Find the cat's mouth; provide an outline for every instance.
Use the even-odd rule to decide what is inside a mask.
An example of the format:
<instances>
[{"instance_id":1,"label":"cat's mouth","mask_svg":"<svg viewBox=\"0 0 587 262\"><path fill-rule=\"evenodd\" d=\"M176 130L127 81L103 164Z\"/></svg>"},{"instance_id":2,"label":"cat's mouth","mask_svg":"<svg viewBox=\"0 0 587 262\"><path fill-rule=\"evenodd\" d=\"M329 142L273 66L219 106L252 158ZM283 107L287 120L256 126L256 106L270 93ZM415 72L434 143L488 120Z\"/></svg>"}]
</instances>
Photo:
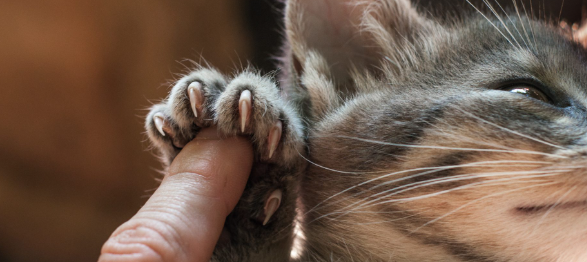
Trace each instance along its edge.
<instances>
[{"instance_id":1,"label":"cat's mouth","mask_svg":"<svg viewBox=\"0 0 587 262\"><path fill-rule=\"evenodd\" d=\"M564 202L555 204L537 205L520 206L515 209L516 211L527 215L531 215L549 212L556 210L577 209L585 209L587 212L587 199L582 201L578 201Z\"/></svg>"}]
</instances>

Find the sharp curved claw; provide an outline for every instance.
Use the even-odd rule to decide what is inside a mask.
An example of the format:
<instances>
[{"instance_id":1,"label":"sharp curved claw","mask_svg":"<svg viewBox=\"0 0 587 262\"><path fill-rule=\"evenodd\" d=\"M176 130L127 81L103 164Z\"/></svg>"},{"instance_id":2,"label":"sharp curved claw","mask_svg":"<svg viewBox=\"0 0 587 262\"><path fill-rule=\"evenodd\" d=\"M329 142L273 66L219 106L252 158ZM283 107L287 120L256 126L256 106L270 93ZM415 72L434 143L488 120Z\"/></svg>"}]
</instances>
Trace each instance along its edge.
<instances>
[{"instance_id":1,"label":"sharp curved claw","mask_svg":"<svg viewBox=\"0 0 587 262\"><path fill-rule=\"evenodd\" d=\"M282 123L281 121L277 121L271 130L269 134L268 141L269 153L269 157L270 159L273 155L275 151L278 146L282 133Z\"/></svg>"},{"instance_id":2,"label":"sharp curved claw","mask_svg":"<svg viewBox=\"0 0 587 262\"><path fill-rule=\"evenodd\" d=\"M280 205L282 197L282 191L278 189L278 190L273 191L267 200L264 208L265 218L263 224L264 225L266 225L275 212L276 212Z\"/></svg>"},{"instance_id":3,"label":"sharp curved claw","mask_svg":"<svg viewBox=\"0 0 587 262\"><path fill-rule=\"evenodd\" d=\"M252 96L250 91L248 90L244 90L241 94L239 101L239 109L241 124L241 132L245 133L244 132L246 128L246 126L249 121L250 114L252 106Z\"/></svg>"},{"instance_id":4,"label":"sharp curved claw","mask_svg":"<svg viewBox=\"0 0 587 262\"><path fill-rule=\"evenodd\" d=\"M201 108L203 101L202 90L202 86L200 82L192 82L188 87L188 94L192 111L193 111L195 117L198 117L198 108Z\"/></svg>"},{"instance_id":5,"label":"sharp curved claw","mask_svg":"<svg viewBox=\"0 0 587 262\"><path fill-rule=\"evenodd\" d=\"M164 131L163 128L165 124L165 116L161 113L157 113L153 116L153 120L156 127L159 132L162 136L166 136Z\"/></svg>"}]
</instances>

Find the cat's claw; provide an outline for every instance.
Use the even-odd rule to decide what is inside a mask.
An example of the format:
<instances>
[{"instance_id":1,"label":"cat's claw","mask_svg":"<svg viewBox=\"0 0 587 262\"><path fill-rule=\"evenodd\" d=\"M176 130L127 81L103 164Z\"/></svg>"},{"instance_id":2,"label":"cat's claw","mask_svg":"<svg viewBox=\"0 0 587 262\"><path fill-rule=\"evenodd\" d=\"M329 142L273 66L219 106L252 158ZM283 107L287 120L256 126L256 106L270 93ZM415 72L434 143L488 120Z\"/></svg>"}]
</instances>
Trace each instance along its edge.
<instances>
[{"instance_id":1,"label":"cat's claw","mask_svg":"<svg viewBox=\"0 0 587 262\"><path fill-rule=\"evenodd\" d=\"M269 157L270 159L273 155L278 145L281 138L282 132L282 123L281 121L277 121L271 129L269 133L268 140Z\"/></svg>"},{"instance_id":2,"label":"cat's claw","mask_svg":"<svg viewBox=\"0 0 587 262\"><path fill-rule=\"evenodd\" d=\"M239 111L241 127L241 132L245 132L246 127L249 121L252 105L252 96L250 91L248 90L244 90L241 94L239 101Z\"/></svg>"},{"instance_id":3,"label":"cat's claw","mask_svg":"<svg viewBox=\"0 0 587 262\"><path fill-rule=\"evenodd\" d=\"M153 120L156 127L160 134L165 137L165 133L163 129L165 124L165 116L161 113L157 113L153 116Z\"/></svg>"},{"instance_id":4,"label":"cat's claw","mask_svg":"<svg viewBox=\"0 0 587 262\"><path fill-rule=\"evenodd\" d=\"M264 209L265 218L263 224L264 225L266 225L272 216L277 210L279 207L281 203L282 195L282 191L278 189L274 191L273 191L266 201Z\"/></svg>"},{"instance_id":5,"label":"cat's claw","mask_svg":"<svg viewBox=\"0 0 587 262\"><path fill-rule=\"evenodd\" d=\"M202 89L202 85L201 83L196 81L189 84L188 89L188 94L191 106L191 108L193 112L195 117L198 117L198 110L201 110L201 107L204 101L203 100Z\"/></svg>"},{"instance_id":6,"label":"cat's claw","mask_svg":"<svg viewBox=\"0 0 587 262\"><path fill-rule=\"evenodd\" d=\"M245 262L268 261L253 253L249 254L241 243L247 239L246 245L259 250L271 250L274 254L269 257L284 257L273 261L286 261L286 252L281 252L291 237L291 223L294 219L296 199L294 188L297 178L305 168L305 162L297 156L304 151L302 126L294 110L281 100L279 89L273 79L245 70L230 80L214 69L200 68L181 78L173 87L168 98L162 103L153 106L145 124L148 136L159 150L162 159L168 167L187 143L195 138L202 129L215 125L219 135L226 137L244 134L251 142L254 152L254 163L251 169L251 177L236 208L226 217L225 228L230 239L226 244L217 246L211 261L241 261Z\"/></svg>"}]
</instances>

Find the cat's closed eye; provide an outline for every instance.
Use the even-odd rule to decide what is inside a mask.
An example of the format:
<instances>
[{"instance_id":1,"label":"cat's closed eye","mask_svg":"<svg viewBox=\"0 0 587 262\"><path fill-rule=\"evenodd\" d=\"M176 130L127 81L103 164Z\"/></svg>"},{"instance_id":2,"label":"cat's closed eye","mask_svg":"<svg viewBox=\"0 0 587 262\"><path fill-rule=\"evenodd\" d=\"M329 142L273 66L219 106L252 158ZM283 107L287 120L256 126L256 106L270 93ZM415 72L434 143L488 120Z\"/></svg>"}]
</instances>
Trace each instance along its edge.
<instances>
[{"instance_id":1,"label":"cat's closed eye","mask_svg":"<svg viewBox=\"0 0 587 262\"><path fill-rule=\"evenodd\" d=\"M552 103L552 99L546 94L538 88L526 83L518 83L516 84L511 84L501 88L500 90L523 95L531 98L539 100L546 103Z\"/></svg>"}]
</instances>

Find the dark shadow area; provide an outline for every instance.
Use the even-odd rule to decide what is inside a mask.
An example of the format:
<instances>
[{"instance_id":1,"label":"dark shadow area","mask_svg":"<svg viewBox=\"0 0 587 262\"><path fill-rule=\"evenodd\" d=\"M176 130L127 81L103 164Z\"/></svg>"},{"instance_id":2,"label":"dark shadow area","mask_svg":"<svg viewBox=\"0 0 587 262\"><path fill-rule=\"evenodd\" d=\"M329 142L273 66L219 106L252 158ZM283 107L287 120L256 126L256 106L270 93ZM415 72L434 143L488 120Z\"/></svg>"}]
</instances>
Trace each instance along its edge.
<instances>
[{"instance_id":1,"label":"dark shadow area","mask_svg":"<svg viewBox=\"0 0 587 262\"><path fill-rule=\"evenodd\" d=\"M252 48L251 63L264 72L275 70L276 63L274 57L279 54L281 44L283 37L281 30L283 26L281 10L283 9L283 4L281 0L249 0L243 2L243 13L247 26L250 31L250 37L253 44ZM522 3L527 10L529 16L555 21L559 19L567 21L570 24L580 22L586 15L587 0L565 0L564 3L560 1L537 0L533 1L523 0L516 0L519 9L522 10ZM435 15L446 16L447 13L469 13L476 12L474 8L464 0L416 0L415 4ZM515 12L514 4L513 0L489 0L488 3L492 4L495 9L501 11L501 7L508 12ZM488 6L481 0L470 0L470 2L482 11L489 12Z\"/></svg>"},{"instance_id":2,"label":"dark shadow area","mask_svg":"<svg viewBox=\"0 0 587 262\"><path fill-rule=\"evenodd\" d=\"M281 45L284 38L282 33L283 23L283 11L284 5L282 1L268 0L248 0L244 9L243 7L244 16L247 22L247 26L251 33L250 37L253 44L253 51L251 59L252 64L263 72L268 72L276 69L276 58L279 54Z\"/></svg>"}]
</instances>

